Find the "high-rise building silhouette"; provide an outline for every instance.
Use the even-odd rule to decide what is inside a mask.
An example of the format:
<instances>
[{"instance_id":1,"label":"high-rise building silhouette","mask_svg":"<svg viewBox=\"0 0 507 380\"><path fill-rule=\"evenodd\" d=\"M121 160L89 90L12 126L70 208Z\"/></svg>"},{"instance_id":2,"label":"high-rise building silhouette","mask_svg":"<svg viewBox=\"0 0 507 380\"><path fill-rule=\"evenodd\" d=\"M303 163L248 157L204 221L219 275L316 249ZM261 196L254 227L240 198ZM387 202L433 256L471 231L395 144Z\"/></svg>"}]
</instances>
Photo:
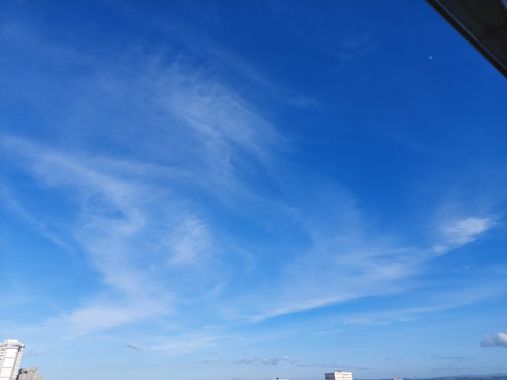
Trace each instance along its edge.
<instances>
[{"instance_id":1,"label":"high-rise building silhouette","mask_svg":"<svg viewBox=\"0 0 507 380\"><path fill-rule=\"evenodd\" d=\"M19 370L24 347L24 345L19 341L15 339L6 339L4 342L0 343L0 380L16 380Z\"/></svg>"}]
</instances>

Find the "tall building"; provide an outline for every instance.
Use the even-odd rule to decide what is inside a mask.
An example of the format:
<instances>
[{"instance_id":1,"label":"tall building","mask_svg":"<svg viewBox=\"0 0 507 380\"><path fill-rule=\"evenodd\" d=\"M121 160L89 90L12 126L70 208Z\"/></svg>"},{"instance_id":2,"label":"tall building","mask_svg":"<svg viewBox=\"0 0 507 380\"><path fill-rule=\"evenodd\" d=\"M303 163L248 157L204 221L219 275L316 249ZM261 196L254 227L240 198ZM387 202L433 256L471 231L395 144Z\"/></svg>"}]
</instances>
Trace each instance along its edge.
<instances>
[{"instance_id":1,"label":"tall building","mask_svg":"<svg viewBox=\"0 0 507 380\"><path fill-rule=\"evenodd\" d=\"M334 371L336 372L329 373L325 373L325 380L353 380L352 373L353 372L339 371Z\"/></svg>"},{"instance_id":2,"label":"tall building","mask_svg":"<svg viewBox=\"0 0 507 380\"><path fill-rule=\"evenodd\" d=\"M19 370L19 374L18 375L17 380L43 380L43 378L36 367L31 367L33 368L23 368Z\"/></svg>"},{"instance_id":3,"label":"tall building","mask_svg":"<svg viewBox=\"0 0 507 380\"><path fill-rule=\"evenodd\" d=\"M24 345L19 341L15 339L6 339L4 342L0 343L0 380L16 380L20 366Z\"/></svg>"}]
</instances>

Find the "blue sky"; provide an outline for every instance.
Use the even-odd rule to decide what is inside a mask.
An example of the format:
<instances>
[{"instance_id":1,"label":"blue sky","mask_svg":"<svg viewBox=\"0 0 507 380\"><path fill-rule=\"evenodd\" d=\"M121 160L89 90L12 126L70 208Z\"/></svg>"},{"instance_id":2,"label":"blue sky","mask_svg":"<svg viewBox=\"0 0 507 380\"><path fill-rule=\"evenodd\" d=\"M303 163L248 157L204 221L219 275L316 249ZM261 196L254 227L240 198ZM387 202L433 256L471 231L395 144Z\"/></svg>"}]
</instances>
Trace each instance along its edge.
<instances>
[{"instance_id":1,"label":"blue sky","mask_svg":"<svg viewBox=\"0 0 507 380\"><path fill-rule=\"evenodd\" d=\"M423 1L236 2L232 1L133 2L107 1L75 2L4 1L0 7L0 155L1 163L0 208L1 295L0 338L20 338L27 346L24 366L37 366L51 379L169 379L320 379L327 370L352 370L356 378L507 373L507 226L507 81Z\"/></svg>"}]
</instances>

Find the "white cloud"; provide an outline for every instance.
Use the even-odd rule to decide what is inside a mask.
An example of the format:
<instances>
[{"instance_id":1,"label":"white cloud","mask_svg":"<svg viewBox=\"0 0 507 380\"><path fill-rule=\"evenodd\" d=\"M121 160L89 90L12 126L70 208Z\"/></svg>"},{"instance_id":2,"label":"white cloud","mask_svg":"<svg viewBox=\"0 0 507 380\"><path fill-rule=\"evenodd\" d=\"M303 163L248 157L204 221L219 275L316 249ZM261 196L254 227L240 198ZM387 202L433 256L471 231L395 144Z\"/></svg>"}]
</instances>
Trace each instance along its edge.
<instances>
[{"instance_id":1,"label":"white cloud","mask_svg":"<svg viewBox=\"0 0 507 380\"><path fill-rule=\"evenodd\" d=\"M457 221L443 228L443 231L448 242L451 244L459 246L469 243L477 239L478 236L491 228L495 224L491 218L483 217L469 217L458 221Z\"/></svg>"},{"instance_id":2,"label":"white cloud","mask_svg":"<svg viewBox=\"0 0 507 380\"><path fill-rule=\"evenodd\" d=\"M486 337L481 341L480 345L483 347L507 347L507 333L505 332L498 332L498 333L490 335Z\"/></svg>"},{"instance_id":3,"label":"white cloud","mask_svg":"<svg viewBox=\"0 0 507 380\"><path fill-rule=\"evenodd\" d=\"M175 184L183 185L224 198L227 202L248 192L236 175L238 162L243 165L245 158L239 159L243 154L254 160L266 160L268 155L266 147L276 139L271 125L258 114L252 105L220 82L189 71L176 64L164 68L150 61L133 76L124 77L118 72L103 72L96 78L90 78L76 97L87 105L86 109L74 109L64 117L69 123L82 126L82 133L96 133L83 120L92 125L96 122L103 123L111 115L101 115L106 104L107 112L120 106L125 120L141 120L147 131L142 134L149 143L145 152L155 152L164 164L155 166L148 161L123 161L98 155L92 150L81 147L78 151L37 144L23 139L2 135L1 147L43 186L57 191L73 201L73 217L58 232L74 238L69 244L79 246L107 285L100 294L91 296L92 302L49 320L69 326L71 336L102 330L148 318L171 309L179 292L182 299L216 296L225 284L226 273L214 274L219 261L213 259L213 230L198 214L198 206L183 192L171 191ZM116 128L113 122L110 128L104 129L105 137L110 143L125 142L124 136L138 131L128 127ZM64 247L56 234L50 234L45 228L47 215L30 216L29 221L41 234ZM201 263L200 272L185 273L176 268ZM27 220L28 211L17 207L20 216ZM138 145L138 139L131 135L128 144ZM232 186L234 195L223 190Z\"/></svg>"},{"instance_id":4,"label":"white cloud","mask_svg":"<svg viewBox=\"0 0 507 380\"><path fill-rule=\"evenodd\" d=\"M441 254L448 252L450 250L461 247L474 241L482 234L495 226L495 222L492 218L486 217L468 217L463 219L455 220L440 227L441 233L441 242L437 244L433 247L434 253Z\"/></svg>"},{"instance_id":5,"label":"white cloud","mask_svg":"<svg viewBox=\"0 0 507 380\"><path fill-rule=\"evenodd\" d=\"M113 174L108 172L112 168L105 165L103 160L98 167L93 159L53 150L22 140L4 137L4 147L20 158L27 169L48 186L62 188L76 201L75 220L67 226L68 233L75 236L75 243L80 245L97 271L101 274L107 286L96 300L73 310L48 319L44 324L53 327L57 336L78 336L103 330L153 317L161 313L167 313L172 307L174 296L178 289L167 284L153 268L166 267L165 258L146 254L145 240L152 237L155 242L162 240L166 225L176 225L179 220L189 220L184 226L186 233L177 244L179 260L190 260L203 245L204 237L199 240L200 235L208 237L209 228L190 210L184 209L141 178L132 179L118 172ZM156 232L146 231L148 227ZM146 192L152 197L145 197Z\"/></svg>"},{"instance_id":6,"label":"white cloud","mask_svg":"<svg viewBox=\"0 0 507 380\"><path fill-rule=\"evenodd\" d=\"M168 243L169 248L172 253L169 259L169 263L172 265L182 265L189 264L198 259L203 259L202 256L207 250L209 253L211 236L206 225L194 216L190 216L178 221L178 225L172 233Z\"/></svg>"},{"instance_id":7,"label":"white cloud","mask_svg":"<svg viewBox=\"0 0 507 380\"><path fill-rule=\"evenodd\" d=\"M187 302L205 297L214 288L213 297L218 297L226 286L227 271L212 257L215 251L223 250L224 246L215 247L211 224L199 216L182 194L162 189L159 180L159 168L142 167L142 164L99 159L53 150L18 139L4 138L4 146L21 158L22 164L48 186L62 188L73 193L78 201L77 223L71 227L78 243L83 247L91 262L109 287L97 301L63 314L57 320L68 325L72 335L81 335L147 319L172 310L177 299ZM422 263L428 259L424 249L400 246L364 231L362 217L352 196L344 190L334 189L332 199L323 196L310 215L301 210L296 219L301 220L306 233L311 237L311 243L304 251L291 253L293 257L282 262L278 269L278 275L241 292L239 300L234 297L222 299L219 308L228 316L249 321L257 321L272 317L306 310L362 297L402 291L411 274L419 272ZM469 217L443 227L443 252L471 242L495 225L490 218ZM339 205L335 210L325 210L326 204ZM117 300L110 307L102 298ZM200 264L200 270L192 272L194 264ZM110 290L119 291L120 295L108 294ZM336 281L337 270L340 274L340 281ZM157 175L149 175L152 168Z\"/></svg>"},{"instance_id":8,"label":"white cloud","mask_svg":"<svg viewBox=\"0 0 507 380\"><path fill-rule=\"evenodd\" d=\"M496 226L492 218L471 217L453 222L444 227L444 236L440 235L432 237L439 243L430 248L398 245L395 240L385 240L373 234L367 234L364 230L365 223L359 211L350 195L336 190L334 200L326 199L324 201L339 205L339 210L329 210L324 220L307 224L306 227L313 239L311 247L286 263L279 276L279 280L270 290L269 295L263 294L262 301L249 301L248 304L263 305L248 313L243 312L239 317L254 321L258 321L277 316L304 311L369 296L393 294L406 291L411 285L412 279L423 271L424 264L438 254L442 254L477 240L483 233ZM485 294L474 292L464 295L455 294L459 299L450 300L447 304L437 306L404 310L399 313L389 313L373 319L369 316L360 316L348 318L347 324L383 324L414 319L419 314L463 305L493 294L489 286ZM307 214L303 220L312 220Z\"/></svg>"},{"instance_id":9,"label":"white cloud","mask_svg":"<svg viewBox=\"0 0 507 380\"><path fill-rule=\"evenodd\" d=\"M138 300L130 299L126 303L122 304L118 303L105 303L102 301L97 301L96 303L78 308L68 314L51 319L46 323L50 326L54 324L54 328L61 331L54 335L59 336L65 331L65 338L68 339L96 332L105 331L115 327L136 322L158 315L168 312L163 306L152 300Z\"/></svg>"},{"instance_id":10,"label":"white cloud","mask_svg":"<svg viewBox=\"0 0 507 380\"><path fill-rule=\"evenodd\" d=\"M407 280L411 274L417 271L421 262L421 255L415 254L417 250L410 247L396 247L394 243L385 242L379 237L365 231L363 218L351 194L341 188L335 188L328 193L320 193L314 197L318 201L308 201L304 207L311 209L304 216L302 209L299 218L304 222L304 232L312 238L309 244L298 249L296 253L283 263L268 292L258 295L247 292L242 297L244 301L244 310L232 316L257 321L273 317L317 308L368 296L393 293L401 290L402 281Z\"/></svg>"},{"instance_id":11,"label":"white cloud","mask_svg":"<svg viewBox=\"0 0 507 380\"><path fill-rule=\"evenodd\" d=\"M147 344L147 351L159 352L163 352L167 355L175 355L177 356L188 353L198 351L215 346L221 341L229 338L227 336L215 335L209 334L205 332L193 332L191 333L183 333L172 336L159 336L152 339Z\"/></svg>"}]
</instances>

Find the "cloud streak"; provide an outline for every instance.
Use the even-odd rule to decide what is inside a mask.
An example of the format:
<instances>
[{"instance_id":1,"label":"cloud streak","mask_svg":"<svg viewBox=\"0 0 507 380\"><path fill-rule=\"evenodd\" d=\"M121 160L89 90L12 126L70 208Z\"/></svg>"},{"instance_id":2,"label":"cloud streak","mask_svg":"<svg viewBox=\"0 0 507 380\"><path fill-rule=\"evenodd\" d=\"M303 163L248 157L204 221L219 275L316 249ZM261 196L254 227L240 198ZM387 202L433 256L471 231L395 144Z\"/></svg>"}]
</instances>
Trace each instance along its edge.
<instances>
[{"instance_id":1,"label":"cloud streak","mask_svg":"<svg viewBox=\"0 0 507 380\"><path fill-rule=\"evenodd\" d=\"M442 242L434 247L434 251L438 254L442 254L447 252L450 250L457 248L473 242L481 235L495 226L495 221L489 217L469 217L457 220L456 220L441 227Z\"/></svg>"},{"instance_id":2,"label":"cloud streak","mask_svg":"<svg viewBox=\"0 0 507 380\"><path fill-rule=\"evenodd\" d=\"M245 365L253 365L276 366L282 364L297 364L298 361L287 356L282 357L278 357L260 358L242 358L234 363Z\"/></svg>"}]
</instances>

